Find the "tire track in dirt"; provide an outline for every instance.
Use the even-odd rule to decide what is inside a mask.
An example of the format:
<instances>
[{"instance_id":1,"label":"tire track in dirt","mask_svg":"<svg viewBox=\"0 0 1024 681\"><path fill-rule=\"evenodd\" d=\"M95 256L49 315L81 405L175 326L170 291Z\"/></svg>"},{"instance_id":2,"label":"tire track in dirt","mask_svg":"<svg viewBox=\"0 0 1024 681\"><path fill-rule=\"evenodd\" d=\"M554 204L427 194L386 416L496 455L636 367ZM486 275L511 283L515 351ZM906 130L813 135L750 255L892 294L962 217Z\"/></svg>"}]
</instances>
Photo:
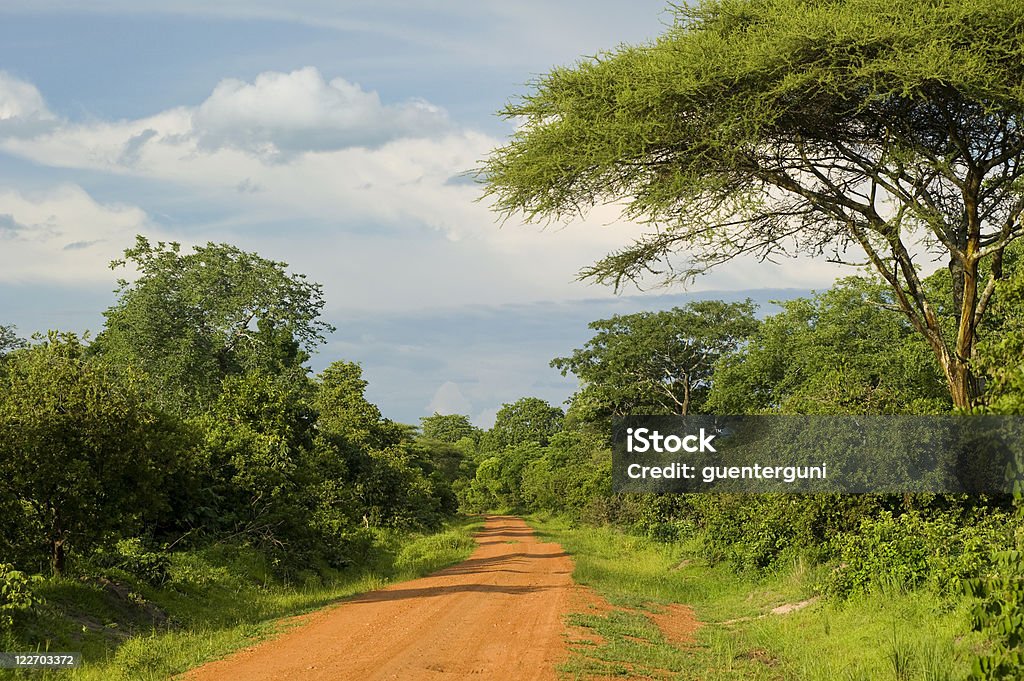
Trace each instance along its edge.
<instances>
[{"instance_id":1,"label":"tire track in dirt","mask_svg":"<svg viewBox=\"0 0 1024 681\"><path fill-rule=\"evenodd\" d=\"M316 681L401 679L411 681L477 678L490 681L557 680L555 666L567 658L565 617L580 601L582 590L571 581L573 562L558 544L540 542L522 519L496 515L488 518L477 538L478 546L468 560L432 575L358 596L310 615L301 624L268 641L193 670L182 677L188 681L255 681L289 679Z\"/></svg>"}]
</instances>

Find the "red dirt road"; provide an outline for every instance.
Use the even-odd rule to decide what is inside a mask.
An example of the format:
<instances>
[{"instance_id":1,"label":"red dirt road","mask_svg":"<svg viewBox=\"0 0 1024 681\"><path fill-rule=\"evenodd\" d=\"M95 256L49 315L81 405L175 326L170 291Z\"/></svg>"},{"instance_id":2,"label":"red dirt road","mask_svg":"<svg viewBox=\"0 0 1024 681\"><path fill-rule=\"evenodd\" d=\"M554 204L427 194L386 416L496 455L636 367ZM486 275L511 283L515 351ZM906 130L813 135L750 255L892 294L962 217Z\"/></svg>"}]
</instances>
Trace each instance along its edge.
<instances>
[{"instance_id":1,"label":"red dirt road","mask_svg":"<svg viewBox=\"0 0 1024 681\"><path fill-rule=\"evenodd\" d=\"M477 537L478 547L468 560L430 576L359 596L320 611L279 637L187 673L187 681L245 681L290 679L320 681L400 679L410 681L478 678L489 681L556 680L555 665L567 658L564 617L574 604L576 589L571 579L572 561L557 544L540 542L521 518L491 516Z\"/></svg>"}]
</instances>

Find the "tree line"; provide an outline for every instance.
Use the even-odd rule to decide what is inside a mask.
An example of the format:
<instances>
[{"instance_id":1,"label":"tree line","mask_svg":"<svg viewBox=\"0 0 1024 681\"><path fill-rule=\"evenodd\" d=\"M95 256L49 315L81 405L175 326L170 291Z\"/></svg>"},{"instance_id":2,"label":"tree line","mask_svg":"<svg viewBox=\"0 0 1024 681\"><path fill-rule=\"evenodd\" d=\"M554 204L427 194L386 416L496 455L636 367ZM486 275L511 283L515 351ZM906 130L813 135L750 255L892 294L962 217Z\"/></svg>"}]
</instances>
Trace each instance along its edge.
<instances>
[{"instance_id":1,"label":"tree line","mask_svg":"<svg viewBox=\"0 0 1024 681\"><path fill-rule=\"evenodd\" d=\"M414 428L388 420L365 396L366 382L358 365L338 360L314 377L304 363L330 327L319 318L324 303L320 286L286 270L286 265L222 244L206 244L187 254L175 243L151 243L141 236L114 268L132 267L139 276L119 282L117 302L105 312L106 325L93 340L55 331L25 343L8 326L0 328L0 561L29 572L65 573L70 563L117 550L120 541L133 538L149 551L228 539L250 543L264 551L282 574L313 565L340 567L359 562L375 527L433 529L458 508L453 486L462 473L461 453L418 439Z\"/></svg>"}]
</instances>

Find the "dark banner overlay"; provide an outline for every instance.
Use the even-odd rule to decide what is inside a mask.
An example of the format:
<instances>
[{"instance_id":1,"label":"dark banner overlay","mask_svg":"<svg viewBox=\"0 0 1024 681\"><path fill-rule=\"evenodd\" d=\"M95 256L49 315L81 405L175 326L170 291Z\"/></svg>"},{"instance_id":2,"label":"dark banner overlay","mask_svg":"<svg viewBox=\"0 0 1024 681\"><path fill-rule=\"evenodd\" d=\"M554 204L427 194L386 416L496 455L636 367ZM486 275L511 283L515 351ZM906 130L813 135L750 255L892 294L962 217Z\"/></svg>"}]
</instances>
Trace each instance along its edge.
<instances>
[{"instance_id":1,"label":"dark banner overlay","mask_svg":"<svg viewBox=\"0 0 1024 681\"><path fill-rule=\"evenodd\" d=\"M615 492L864 493L941 493L1000 494L1022 489L1024 458L1024 417L1008 416L692 416L628 416L613 421L613 488Z\"/></svg>"}]
</instances>

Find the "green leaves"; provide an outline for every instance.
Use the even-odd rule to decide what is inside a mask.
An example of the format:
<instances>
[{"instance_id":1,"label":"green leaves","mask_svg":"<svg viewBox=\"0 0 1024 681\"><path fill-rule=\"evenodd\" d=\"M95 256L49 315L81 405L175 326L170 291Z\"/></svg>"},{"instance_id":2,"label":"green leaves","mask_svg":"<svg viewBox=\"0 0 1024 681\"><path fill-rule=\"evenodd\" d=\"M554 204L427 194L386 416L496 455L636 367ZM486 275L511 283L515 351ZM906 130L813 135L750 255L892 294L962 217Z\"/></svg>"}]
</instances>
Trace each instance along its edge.
<instances>
[{"instance_id":1,"label":"green leaves","mask_svg":"<svg viewBox=\"0 0 1024 681\"><path fill-rule=\"evenodd\" d=\"M517 446L529 443L535 443L544 447L553 435L561 430L564 414L560 408L552 406L540 398L524 397L513 403L504 404L497 413L495 423L486 436L489 445L497 449Z\"/></svg>"},{"instance_id":2,"label":"green leaves","mask_svg":"<svg viewBox=\"0 0 1024 681\"><path fill-rule=\"evenodd\" d=\"M131 365L144 370L164 405L185 414L194 414L211 405L224 376L257 369L297 377L306 374L301 365L308 359L308 353L333 327L318 318L324 305L321 285L307 281L304 275L287 273L285 263L271 261L226 244L197 246L192 253L182 254L179 244L158 242L155 246L139 235L135 247L125 250L125 260L113 262L112 267L133 266L140 276L133 282L120 280L118 303L106 311L107 325L94 346L113 365Z\"/></svg>"},{"instance_id":3,"label":"green leaves","mask_svg":"<svg viewBox=\"0 0 1024 681\"><path fill-rule=\"evenodd\" d=\"M942 378L927 346L900 314L891 310L892 300L883 284L867 278L847 278L821 294L782 303L784 310L767 318L740 353L727 357L716 367L708 407L716 413L756 413L762 411L788 413L864 413L868 414L931 413L950 409Z\"/></svg>"},{"instance_id":4,"label":"green leaves","mask_svg":"<svg viewBox=\"0 0 1024 681\"><path fill-rule=\"evenodd\" d=\"M971 407L978 395L969 367L976 331L984 325L987 294L981 264L998 260L1007 246L1024 233L1019 186L1024 170L1024 0L914 1L707 0L677 10L676 24L650 45L626 46L545 75L501 114L524 121L507 145L494 151L480 171L495 209L506 217L521 214L531 220L569 220L605 203L624 205L624 216L644 225L636 240L584 270L581 276L617 286L647 277L683 282L742 255L758 260L801 253L848 263L860 259L849 251L860 249L893 292L893 302L934 350L956 406ZM926 263L915 244L922 241L949 263L954 275L942 297L953 299L953 334L933 313L941 302L923 286L919 271Z\"/></svg>"},{"instance_id":5,"label":"green leaves","mask_svg":"<svg viewBox=\"0 0 1024 681\"><path fill-rule=\"evenodd\" d=\"M189 439L177 425L149 406L131 373L119 377L86 356L84 345L72 334L52 334L43 342L11 354L0 372L0 486L18 501L40 533L31 539L47 549L54 573L63 571L66 549L87 550L108 533L122 535L138 528L144 517L152 518L161 510L162 496L157 492L165 475L175 469L173 453L187 449Z\"/></svg>"},{"instance_id":6,"label":"green leaves","mask_svg":"<svg viewBox=\"0 0 1024 681\"><path fill-rule=\"evenodd\" d=\"M744 303L725 303L721 301L699 301L667 311L638 313L592 322L589 327L597 333L580 349L575 350L571 356L553 359L551 364L565 375L571 372L581 380L583 386L576 402L599 417L639 414L685 414L702 409L715 365L725 356L734 351L758 328L753 316L754 306L749 300Z\"/></svg>"}]
</instances>

